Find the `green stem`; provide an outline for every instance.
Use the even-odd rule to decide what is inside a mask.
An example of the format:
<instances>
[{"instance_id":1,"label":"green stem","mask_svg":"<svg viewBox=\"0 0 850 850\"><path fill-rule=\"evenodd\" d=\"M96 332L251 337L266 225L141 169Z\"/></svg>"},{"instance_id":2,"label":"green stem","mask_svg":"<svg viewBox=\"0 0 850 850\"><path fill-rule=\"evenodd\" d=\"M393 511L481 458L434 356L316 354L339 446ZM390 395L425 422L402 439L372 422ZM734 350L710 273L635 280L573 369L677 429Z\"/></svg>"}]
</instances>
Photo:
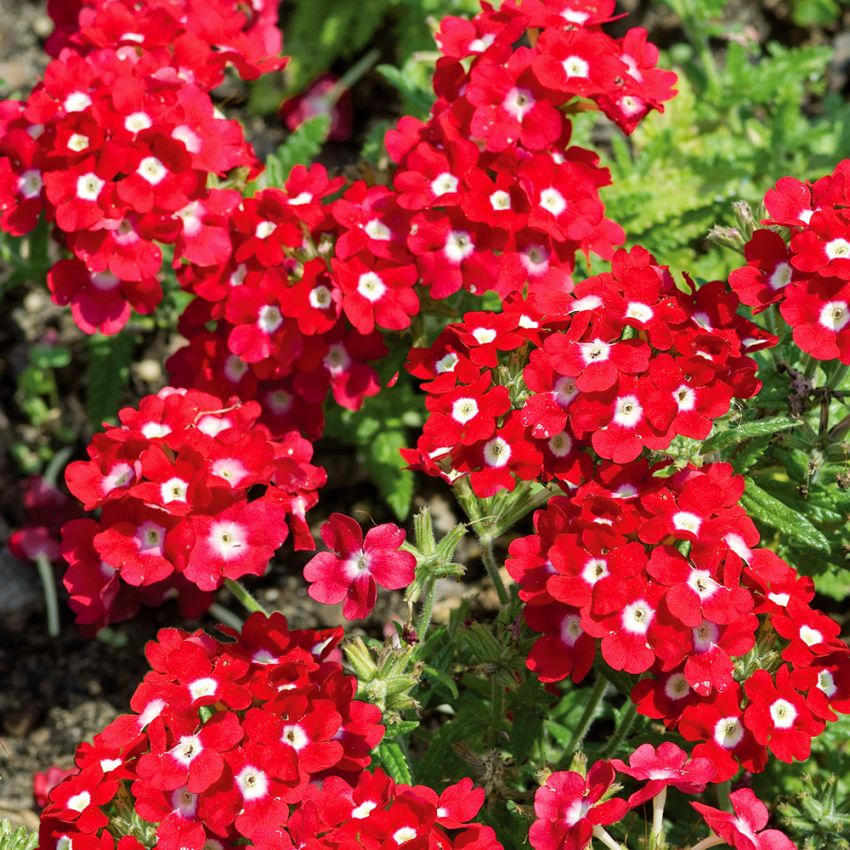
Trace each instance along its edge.
<instances>
[{"instance_id":1,"label":"green stem","mask_svg":"<svg viewBox=\"0 0 850 850\"><path fill-rule=\"evenodd\" d=\"M39 553L35 559L40 579L42 584L46 610L48 634L52 639L60 634L60 622L55 577L51 562L44 553Z\"/></svg>"},{"instance_id":2,"label":"green stem","mask_svg":"<svg viewBox=\"0 0 850 850\"><path fill-rule=\"evenodd\" d=\"M209 613L220 622L237 630L241 630L244 624L243 620L224 606L218 603L214 603L210 606Z\"/></svg>"},{"instance_id":3,"label":"green stem","mask_svg":"<svg viewBox=\"0 0 850 850\"><path fill-rule=\"evenodd\" d=\"M368 52L341 76L327 93L324 98L330 105L334 105L345 92L353 87L372 67L380 57L380 51L375 48Z\"/></svg>"},{"instance_id":4,"label":"green stem","mask_svg":"<svg viewBox=\"0 0 850 850\"><path fill-rule=\"evenodd\" d=\"M584 711L565 751L558 765L559 769L568 767L573 755L582 743L597 714L600 705L604 697L608 684L607 680L603 675L599 674L585 705Z\"/></svg>"},{"instance_id":5,"label":"green stem","mask_svg":"<svg viewBox=\"0 0 850 850\"><path fill-rule=\"evenodd\" d=\"M664 828L663 825L663 818L667 795L667 787L665 786L653 799L653 813L652 830L650 840L650 848L653 850L658 846L660 840L663 845Z\"/></svg>"},{"instance_id":6,"label":"green stem","mask_svg":"<svg viewBox=\"0 0 850 850\"><path fill-rule=\"evenodd\" d=\"M225 578L225 585L243 606L251 613L258 612L268 615L267 611L249 591L237 581Z\"/></svg>"},{"instance_id":7,"label":"green stem","mask_svg":"<svg viewBox=\"0 0 850 850\"><path fill-rule=\"evenodd\" d=\"M711 833L709 836L690 848L690 850L705 850L723 843L723 839Z\"/></svg>"},{"instance_id":8,"label":"green stem","mask_svg":"<svg viewBox=\"0 0 850 850\"><path fill-rule=\"evenodd\" d=\"M806 355L806 364L804 370L804 377L810 380L813 379L819 364L817 360L810 355Z\"/></svg>"},{"instance_id":9,"label":"green stem","mask_svg":"<svg viewBox=\"0 0 850 850\"><path fill-rule=\"evenodd\" d=\"M627 848L616 841L602 826L597 825L593 827L593 836L596 838L610 850L627 850Z\"/></svg>"},{"instance_id":10,"label":"green stem","mask_svg":"<svg viewBox=\"0 0 850 850\"><path fill-rule=\"evenodd\" d=\"M424 597L420 614L416 627L418 639L423 642L432 618L436 587L436 580L432 575L427 581L424 591Z\"/></svg>"},{"instance_id":11,"label":"green stem","mask_svg":"<svg viewBox=\"0 0 850 850\"><path fill-rule=\"evenodd\" d=\"M510 601L510 595L500 575L498 565L495 558L492 539L488 536L478 538L482 549L482 559L488 574L496 589L500 603L506 606Z\"/></svg>"},{"instance_id":12,"label":"green stem","mask_svg":"<svg viewBox=\"0 0 850 850\"><path fill-rule=\"evenodd\" d=\"M627 736L636 717L636 707L630 700L612 737L603 753L603 757L607 758L615 753L620 744Z\"/></svg>"}]
</instances>

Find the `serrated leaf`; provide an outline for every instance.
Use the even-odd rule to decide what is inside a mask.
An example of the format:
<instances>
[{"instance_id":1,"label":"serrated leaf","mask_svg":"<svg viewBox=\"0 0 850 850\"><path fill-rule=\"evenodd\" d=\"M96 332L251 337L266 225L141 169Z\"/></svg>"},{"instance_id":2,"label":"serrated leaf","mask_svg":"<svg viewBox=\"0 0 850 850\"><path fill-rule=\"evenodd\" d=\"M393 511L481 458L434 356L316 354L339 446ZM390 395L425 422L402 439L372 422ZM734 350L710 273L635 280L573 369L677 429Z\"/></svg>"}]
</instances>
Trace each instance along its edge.
<instances>
[{"instance_id":1,"label":"serrated leaf","mask_svg":"<svg viewBox=\"0 0 850 850\"><path fill-rule=\"evenodd\" d=\"M412 784L413 780L409 764L403 751L397 742L384 740L373 753L374 759L397 783Z\"/></svg>"},{"instance_id":2,"label":"serrated leaf","mask_svg":"<svg viewBox=\"0 0 850 850\"><path fill-rule=\"evenodd\" d=\"M405 520L409 513L414 491L414 476L412 472L404 468L405 462L398 451L407 445L407 437L405 431L384 431L376 434L368 445L365 458L367 468L386 502L400 521Z\"/></svg>"},{"instance_id":3,"label":"serrated leaf","mask_svg":"<svg viewBox=\"0 0 850 850\"><path fill-rule=\"evenodd\" d=\"M429 679L435 684L441 685L448 690L456 700L459 695L457 686L452 678L444 672L426 664L423 669L423 677Z\"/></svg>"},{"instance_id":4,"label":"serrated leaf","mask_svg":"<svg viewBox=\"0 0 850 850\"><path fill-rule=\"evenodd\" d=\"M384 64L376 67L377 72L398 91L404 101L405 111L409 114L422 118L429 114L434 98L433 93L418 86L404 70L390 65Z\"/></svg>"},{"instance_id":5,"label":"serrated leaf","mask_svg":"<svg viewBox=\"0 0 850 850\"><path fill-rule=\"evenodd\" d=\"M702 454L718 451L743 442L752 438L767 436L799 426L800 420L785 416L778 416L737 425L713 435L703 443Z\"/></svg>"},{"instance_id":6,"label":"serrated leaf","mask_svg":"<svg viewBox=\"0 0 850 850\"><path fill-rule=\"evenodd\" d=\"M29 830L24 826L14 827L10 820L3 818L0 822L0 850L35 850L38 844L38 831Z\"/></svg>"},{"instance_id":7,"label":"serrated leaf","mask_svg":"<svg viewBox=\"0 0 850 850\"><path fill-rule=\"evenodd\" d=\"M256 186L265 186L280 187L286 182L293 167L300 164L308 165L316 158L328 136L330 128L330 117L326 115L318 115L303 121L266 161L266 171L256 183Z\"/></svg>"},{"instance_id":8,"label":"serrated leaf","mask_svg":"<svg viewBox=\"0 0 850 850\"><path fill-rule=\"evenodd\" d=\"M114 336L94 335L89 337L87 374L86 409L89 422L97 428L105 421L114 419L118 411L129 376L129 366L133 352L133 338L126 330Z\"/></svg>"},{"instance_id":9,"label":"serrated leaf","mask_svg":"<svg viewBox=\"0 0 850 850\"><path fill-rule=\"evenodd\" d=\"M419 721L413 720L408 721L402 721L398 723L387 724L385 734L385 740L401 737L409 734L421 725Z\"/></svg>"},{"instance_id":10,"label":"serrated leaf","mask_svg":"<svg viewBox=\"0 0 850 850\"><path fill-rule=\"evenodd\" d=\"M747 477L745 491L741 499L742 505L752 517L790 537L798 544L823 552L830 552L830 545L828 539L802 515L768 493L756 484L751 478Z\"/></svg>"}]
</instances>

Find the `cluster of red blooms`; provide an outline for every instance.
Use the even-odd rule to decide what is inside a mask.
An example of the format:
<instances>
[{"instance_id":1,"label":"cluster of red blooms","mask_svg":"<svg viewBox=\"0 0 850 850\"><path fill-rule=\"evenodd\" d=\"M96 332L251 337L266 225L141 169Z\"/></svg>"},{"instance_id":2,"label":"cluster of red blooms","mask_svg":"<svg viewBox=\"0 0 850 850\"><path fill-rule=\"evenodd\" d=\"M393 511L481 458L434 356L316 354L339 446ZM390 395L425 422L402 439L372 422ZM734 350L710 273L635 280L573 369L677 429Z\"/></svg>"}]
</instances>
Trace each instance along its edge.
<instances>
[{"instance_id":1,"label":"cluster of red blooms","mask_svg":"<svg viewBox=\"0 0 850 850\"><path fill-rule=\"evenodd\" d=\"M473 491L482 498L515 487L517 480L561 481L565 487L589 480L594 473L588 447L599 457L618 463L632 462L645 448L664 450L677 434L701 440L708 436L714 419L728 412L731 399L755 396L762 383L755 378L756 362L747 354L776 340L736 313L739 299L718 281L685 292L675 286L671 273L643 248L616 251L611 272L590 277L567 292L531 285L528 298L508 297L500 313L475 312L447 328L429 348L412 350L407 369L424 382L430 414L416 450L403 452L412 466L451 480L468 473Z\"/></svg>"},{"instance_id":2,"label":"cluster of red blooms","mask_svg":"<svg viewBox=\"0 0 850 850\"><path fill-rule=\"evenodd\" d=\"M167 364L176 383L261 401L269 427L296 428L311 437L322 430L321 402L330 388L337 403L353 409L380 388L374 370L365 363L385 354L379 330L398 331L407 328L420 308L419 283L433 299L445 298L463 287L472 292L496 290L502 297L531 285L566 291L577 249L607 257L624 236L618 226L605 218L598 190L610 180L591 151L569 146L571 124L563 108L577 97L592 100L628 132L647 112L672 96L673 73L656 69L657 50L646 42L646 32L635 28L619 41L604 34L599 25L611 19L614 3L559 3L503 3L498 11L486 4L474 19L445 18L437 37L441 52L434 83L437 100L427 123L405 117L386 137L387 150L396 164L392 188L356 182L334 201L326 201L342 187L319 166L296 168L283 189L270 188L221 213L220 224L230 229L231 259L218 267L185 265L177 272L182 285L198 297L180 324L190 343ZM528 30L540 31L532 47L513 47Z\"/></svg>"},{"instance_id":3,"label":"cluster of red blooms","mask_svg":"<svg viewBox=\"0 0 850 850\"><path fill-rule=\"evenodd\" d=\"M198 616L212 602L212 593L228 578L263 574L270 559L292 529L296 549L315 548L304 513L317 502L317 489L326 482L325 471L311 464L312 445L293 431L273 441L267 429L257 423L260 411L256 402L227 401L201 392L169 389L143 399L138 409L126 408L118 413L121 424L96 435L88 449L90 460L69 464L65 483L88 511L101 510L100 519L74 519L63 526L61 552L69 565L64 581L79 623L91 631L134 614L140 603L158 605L166 595L177 591L187 616Z\"/></svg>"},{"instance_id":4,"label":"cluster of red blooms","mask_svg":"<svg viewBox=\"0 0 850 850\"><path fill-rule=\"evenodd\" d=\"M481 807L484 794L467 779L438 795L429 788L396 785L382 772L364 773L384 732L379 708L353 699L357 681L344 673L337 656L342 629L289 631L284 616L255 613L239 632L221 626L226 643L203 633L165 629L145 649L152 668L131 699L133 713L119 717L76 752L77 772L52 790L42 817L39 846L44 850L137 850L155 844L159 850L196 850L231 847L248 842L262 850L299 847L315 850L358 847L387 850L403 845L411 850L439 847L461 850L502 850L491 828L469 823Z\"/></svg>"},{"instance_id":5,"label":"cluster of red blooms","mask_svg":"<svg viewBox=\"0 0 850 850\"><path fill-rule=\"evenodd\" d=\"M631 695L640 713L658 719L697 745L692 754L710 758L717 769L717 782L732 777L741 765L751 771L762 771L769 751L783 761L808 758L811 741L838 712L850 713L850 651L839 638L839 625L810 606L815 587L769 549L755 548L760 536L738 501L745 484L724 462L686 469L664 478L641 461L627 466L601 464L594 481L578 487L571 497L555 497L535 517L536 534L513 541L506 568L519 585L528 624L542 634L529 655L528 665L543 681L582 680L591 668L599 646L603 660L611 669L644 676L634 687Z\"/></svg>"},{"instance_id":6,"label":"cluster of red blooms","mask_svg":"<svg viewBox=\"0 0 850 850\"><path fill-rule=\"evenodd\" d=\"M661 812L667 789L672 787L686 794L699 794L716 775L711 760L699 757L691 758L672 742L664 742L656 749L649 744L640 745L631 755L627 764L620 760L596 761L585 776L574 771L555 772L536 792L534 806L537 819L530 828L529 842L534 850L583 850L595 835L608 847L618 846L604 831L604 826L620 821L628 811L662 795ZM701 815L713 834L696 846L705 848L724 843L741 850L794 850L795 846L782 832L764 828L769 820L767 808L750 789L740 789L728 795L735 814L695 802L690 803ZM618 773L646 783L626 799L613 796L615 778Z\"/></svg>"},{"instance_id":7,"label":"cluster of red blooms","mask_svg":"<svg viewBox=\"0 0 850 850\"><path fill-rule=\"evenodd\" d=\"M783 318L792 329L794 342L805 352L819 360L836 360L850 365L850 209L850 160L842 160L831 174L811 183L784 176L766 195L764 201L768 216L762 223L768 227L755 230L744 250L747 265L731 273L729 282L741 299L757 313L776 303Z\"/></svg>"},{"instance_id":8,"label":"cluster of red blooms","mask_svg":"<svg viewBox=\"0 0 850 850\"><path fill-rule=\"evenodd\" d=\"M277 2L258 0L251 5L233 0L150 0L142 5L126 0L74 1L48 4L58 26L47 47L55 54L42 79L26 100L0 103L0 228L16 236L30 232L43 212L57 239L73 256L58 263L48 273L48 285L55 303L70 304L75 321L86 332L116 333L127 321L132 308L144 314L152 311L160 300L161 243L174 245L175 255L202 265L222 262L229 253L228 232L218 224L222 208L236 204L233 195L208 188L209 182L239 169L255 174L260 168L238 122L225 119L214 106L208 92L223 80L226 65L234 65L246 79L280 67L281 34L277 26Z\"/></svg>"}]
</instances>

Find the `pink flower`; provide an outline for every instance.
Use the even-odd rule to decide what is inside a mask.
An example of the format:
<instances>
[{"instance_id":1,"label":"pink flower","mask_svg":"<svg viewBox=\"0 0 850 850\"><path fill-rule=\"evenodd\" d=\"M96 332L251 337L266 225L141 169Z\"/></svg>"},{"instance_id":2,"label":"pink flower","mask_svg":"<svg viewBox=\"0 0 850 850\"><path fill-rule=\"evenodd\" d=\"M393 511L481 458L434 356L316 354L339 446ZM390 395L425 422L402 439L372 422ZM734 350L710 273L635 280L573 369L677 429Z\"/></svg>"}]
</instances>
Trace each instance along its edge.
<instances>
[{"instance_id":1,"label":"pink flower","mask_svg":"<svg viewBox=\"0 0 850 850\"><path fill-rule=\"evenodd\" d=\"M647 783L644 787L629 797L629 805L635 807L654 797L670 784L685 793L694 794L701 792L717 771L709 758L688 759L688 754L674 743L665 741L656 750L649 742L640 746L630 756L628 765L618 759L612 759L612 763L617 771Z\"/></svg>"},{"instance_id":2,"label":"pink flower","mask_svg":"<svg viewBox=\"0 0 850 850\"><path fill-rule=\"evenodd\" d=\"M752 790L744 788L731 793L729 798L734 810L733 814L702 804L694 802L690 803L703 817L710 828L722 839L714 842L718 844L724 841L738 850L796 850L795 845L782 833L777 830L764 829L768 821L768 811L766 806L757 798Z\"/></svg>"},{"instance_id":3,"label":"pink flower","mask_svg":"<svg viewBox=\"0 0 850 850\"><path fill-rule=\"evenodd\" d=\"M366 617L374 607L378 585L391 590L404 588L412 582L415 573L416 559L411 553L398 550L405 538L405 532L396 525L388 523L370 529L364 539L361 527L354 519L335 512L321 530L322 539L332 551L319 553L305 566L304 577L310 583L309 594L314 600L327 604L335 604L344 600L343 614L348 620Z\"/></svg>"}]
</instances>

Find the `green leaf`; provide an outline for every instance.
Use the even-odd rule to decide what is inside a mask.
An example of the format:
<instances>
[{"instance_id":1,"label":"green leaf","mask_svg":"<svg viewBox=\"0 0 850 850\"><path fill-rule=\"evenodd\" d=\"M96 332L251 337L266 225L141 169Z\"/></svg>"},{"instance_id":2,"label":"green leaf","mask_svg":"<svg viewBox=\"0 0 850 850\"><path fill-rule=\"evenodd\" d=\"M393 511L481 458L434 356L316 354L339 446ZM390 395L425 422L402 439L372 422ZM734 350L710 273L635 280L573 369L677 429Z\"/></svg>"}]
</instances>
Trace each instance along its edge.
<instances>
[{"instance_id":1,"label":"green leaf","mask_svg":"<svg viewBox=\"0 0 850 850\"><path fill-rule=\"evenodd\" d=\"M407 759L401 747L397 742L384 740L373 753L375 761L398 783L413 784L412 774Z\"/></svg>"},{"instance_id":2,"label":"green leaf","mask_svg":"<svg viewBox=\"0 0 850 850\"><path fill-rule=\"evenodd\" d=\"M330 117L326 115L318 115L304 121L268 158L266 164L266 171L255 184L256 189L262 184L266 186L279 187L285 183L293 167L300 164L306 165L311 163L321 150L330 130Z\"/></svg>"},{"instance_id":3,"label":"green leaf","mask_svg":"<svg viewBox=\"0 0 850 850\"><path fill-rule=\"evenodd\" d=\"M752 517L790 537L798 544L823 552L830 552L830 544L827 538L803 516L766 492L747 476L745 491L741 499L742 506L749 512Z\"/></svg>"},{"instance_id":4,"label":"green leaf","mask_svg":"<svg viewBox=\"0 0 850 850\"><path fill-rule=\"evenodd\" d=\"M23 826L15 828L9 820L4 818L0 822L0 850L34 850L38 845L38 832L30 830Z\"/></svg>"},{"instance_id":5,"label":"green leaf","mask_svg":"<svg viewBox=\"0 0 850 850\"><path fill-rule=\"evenodd\" d=\"M405 520L409 513L414 491L414 473L404 468L406 464L398 451L408 444L407 432L400 430L378 432L368 445L365 459L366 465L382 496L400 521Z\"/></svg>"},{"instance_id":6,"label":"green leaf","mask_svg":"<svg viewBox=\"0 0 850 850\"><path fill-rule=\"evenodd\" d=\"M133 352L133 339L130 333L124 331L114 336L94 335L89 338L88 355L86 408L89 421L94 427L99 427L104 421L112 419L116 416L129 376L129 366Z\"/></svg>"},{"instance_id":7,"label":"green leaf","mask_svg":"<svg viewBox=\"0 0 850 850\"><path fill-rule=\"evenodd\" d=\"M421 725L419 721L413 720L387 724L384 740L392 739L408 735Z\"/></svg>"},{"instance_id":8,"label":"green leaf","mask_svg":"<svg viewBox=\"0 0 850 850\"><path fill-rule=\"evenodd\" d=\"M772 435L799 426L800 420L785 416L777 416L769 418L737 425L732 425L728 429L715 434L708 438L703 445L702 451L703 455L730 447L752 438Z\"/></svg>"},{"instance_id":9,"label":"green leaf","mask_svg":"<svg viewBox=\"0 0 850 850\"><path fill-rule=\"evenodd\" d=\"M442 685L454 698L458 698L459 694L457 686L452 678L445 673L429 665L425 665L423 669L423 677L429 679L435 684Z\"/></svg>"},{"instance_id":10,"label":"green leaf","mask_svg":"<svg viewBox=\"0 0 850 850\"><path fill-rule=\"evenodd\" d=\"M434 99L430 86L426 88L416 82L411 75L409 64L402 69L385 64L376 67L377 72L398 91L402 98L405 112L424 119L429 113Z\"/></svg>"}]
</instances>

